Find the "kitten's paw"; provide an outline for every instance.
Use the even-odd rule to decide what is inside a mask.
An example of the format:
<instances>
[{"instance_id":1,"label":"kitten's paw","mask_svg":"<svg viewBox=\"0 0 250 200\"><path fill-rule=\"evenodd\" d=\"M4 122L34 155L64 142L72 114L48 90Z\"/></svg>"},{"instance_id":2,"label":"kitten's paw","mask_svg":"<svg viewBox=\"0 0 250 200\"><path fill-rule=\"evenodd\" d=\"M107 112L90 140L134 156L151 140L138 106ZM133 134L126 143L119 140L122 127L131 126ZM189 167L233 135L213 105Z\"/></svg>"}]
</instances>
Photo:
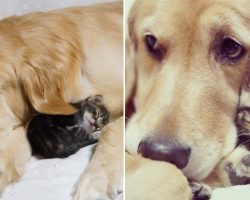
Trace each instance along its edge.
<instances>
[{"instance_id":1,"label":"kitten's paw","mask_svg":"<svg viewBox=\"0 0 250 200\"><path fill-rule=\"evenodd\" d=\"M192 192L193 196L192 200L209 200L211 196L212 191L210 187L202 183L192 182L191 181L190 185Z\"/></svg>"},{"instance_id":2,"label":"kitten's paw","mask_svg":"<svg viewBox=\"0 0 250 200\"><path fill-rule=\"evenodd\" d=\"M229 173L234 173L239 177L250 177L250 153L249 155L245 155L243 158L235 160L232 160L226 163L225 168L225 170Z\"/></svg>"},{"instance_id":3,"label":"kitten's paw","mask_svg":"<svg viewBox=\"0 0 250 200\"><path fill-rule=\"evenodd\" d=\"M100 130L96 130L98 131L93 132L91 135L93 139L98 140L100 137L102 133Z\"/></svg>"},{"instance_id":4,"label":"kitten's paw","mask_svg":"<svg viewBox=\"0 0 250 200\"><path fill-rule=\"evenodd\" d=\"M224 162L225 162L224 167L225 170L228 174L230 181L232 185L238 185L249 184L250 182L250 152L243 146L239 146L226 158Z\"/></svg>"},{"instance_id":5,"label":"kitten's paw","mask_svg":"<svg viewBox=\"0 0 250 200\"><path fill-rule=\"evenodd\" d=\"M249 184L250 182L250 154L245 156L238 162L232 160L232 162L228 162L225 166L225 170L227 171L230 181L232 185L242 185Z\"/></svg>"},{"instance_id":6,"label":"kitten's paw","mask_svg":"<svg viewBox=\"0 0 250 200\"><path fill-rule=\"evenodd\" d=\"M76 184L75 185L72 193L73 197L73 200L111 200L115 198L115 197L118 193L118 184L114 182L109 178L108 174L103 171L94 171L90 170L90 171L83 173Z\"/></svg>"},{"instance_id":7,"label":"kitten's paw","mask_svg":"<svg viewBox=\"0 0 250 200\"><path fill-rule=\"evenodd\" d=\"M224 169L230 174L230 173L234 173L239 177L250 177L250 152L243 146L239 146L241 147L238 147L227 157L225 161L225 165Z\"/></svg>"}]
</instances>

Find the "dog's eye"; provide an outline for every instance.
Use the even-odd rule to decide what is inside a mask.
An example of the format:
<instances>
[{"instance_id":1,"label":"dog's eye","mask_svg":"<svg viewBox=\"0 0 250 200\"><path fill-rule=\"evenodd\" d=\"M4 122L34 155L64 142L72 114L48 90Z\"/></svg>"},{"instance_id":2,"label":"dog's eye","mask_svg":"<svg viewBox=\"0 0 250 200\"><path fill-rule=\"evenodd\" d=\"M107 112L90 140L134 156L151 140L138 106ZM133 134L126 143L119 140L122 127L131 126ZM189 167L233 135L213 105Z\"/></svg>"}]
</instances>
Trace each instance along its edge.
<instances>
[{"instance_id":1,"label":"dog's eye","mask_svg":"<svg viewBox=\"0 0 250 200\"><path fill-rule=\"evenodd\" d=\"M156 58L160 60L161 60L165 52L166 52L164 48L161 46L160 45L156 37L152 35L146 35L145 38L145 44L150 54L154 56Z\"/></svg>"},{"instance_id":2,"label":"dog's eye","mask_svg":"<svg viewBox=\"0 0 250 200\"><path fill-rule=\"evenodd\" d=\"M221 55L225 58L233 62L235 62L237 61L244 55L245 51L243 47L235 41L229 38L225 38L222 42L221 47Z\"/></svg>"},{"instance_id":3,"label":"dog's eye","mask_svg":"<svg viewBox=\"0 0 250 200\"><path fill-rule=\"evenodd\" d=\"M146 41L147 46L150 51L152 51L152 52L157 50L158 42L155 36L151 35L147 35L145 39Z\"/></svg>"}]
</instances>

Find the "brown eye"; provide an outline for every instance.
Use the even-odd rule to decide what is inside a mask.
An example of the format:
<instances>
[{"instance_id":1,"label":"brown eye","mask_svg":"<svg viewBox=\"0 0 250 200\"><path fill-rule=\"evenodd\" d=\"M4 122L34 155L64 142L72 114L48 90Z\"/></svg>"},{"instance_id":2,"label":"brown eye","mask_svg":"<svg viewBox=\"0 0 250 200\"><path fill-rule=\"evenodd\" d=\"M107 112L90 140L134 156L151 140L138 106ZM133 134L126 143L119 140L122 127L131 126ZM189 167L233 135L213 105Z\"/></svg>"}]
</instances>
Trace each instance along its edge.
<instances>
[{"instance_id":1,"label":"brown eye","mask_svg":"<svg viewBox=\"0 0 250 200\"><path fill-rule=\"evenodd\" d=\"M244 55L245 51L243 47L235 41L229 38L225 38L222 42L221 47L221 54L224 58L230 60L228 61L236 62Z\"/></svg>"},{"instance_id":2,"label":"brown eye","mask_svg":"<svg viewBox=\"0 0 250 200\"><path fill-rule=\"evenodd\" d=\"M165 53L166 52L164 47L160 45L156 37L150 34L151 35L146 35L145 38L145 44L150 54L156 58L160 60L162 59Z\"/></svg>"},{"instance_id":3,"label":"brown eye","mask_svg":"<svg viewBox=\"0 0 250 200\"><path fill-rule=\"evenodd\" d=\"M147 35L145 39L146 41L147 46L150 51L152 51L152 52L157 50L157 45L158 43L156 37L155 37L152 35Z\"/></svg>"}]
</instances>

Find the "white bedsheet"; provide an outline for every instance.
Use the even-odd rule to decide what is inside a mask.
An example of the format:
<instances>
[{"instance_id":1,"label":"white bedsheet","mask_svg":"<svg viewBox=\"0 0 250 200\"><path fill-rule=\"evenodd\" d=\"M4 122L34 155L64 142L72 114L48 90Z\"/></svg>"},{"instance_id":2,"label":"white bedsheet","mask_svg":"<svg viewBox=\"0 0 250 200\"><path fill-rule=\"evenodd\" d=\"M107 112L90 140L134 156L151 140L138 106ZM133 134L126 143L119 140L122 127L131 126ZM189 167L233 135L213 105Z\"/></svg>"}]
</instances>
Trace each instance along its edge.
<instances>
[{"instance_id":1,"label":"white bedsheet","mask_svg":"<svg viewBox=\"0 0 250 200\"><path fill-rule=\"evenodd\" d=\"M211 200L250 200L250 185L243 185L241 186L235 186L227 188L222 188L214 190L212 196Z\"/></svg>"},{"instance_id":2,"label":"white bedsheet","mask_svg":"<svg viewBox=\"0 0 250 200\"><path fill-rule=\"evenodd\" d=\"M89 161L91 155L94 148L94 145L83 148L75 154L67 158L63 159L45 159L39 160L33 157L27 165L24 175L19 182L13 185L8 186L8 187L3 194L1 200L69 200L72 198L70 194L74 185L81 173L86 167ZM121 200L123 196L121 193L116 199Z\"/></svg>"},{"instance_id":3,"label":"white bedsheet","mask_svg":"<svg viewBox=\"0 0 250 200\"><path fill-rule=\"evenodd\" d=\"M24 175L18 183L9 186L4 193L2 199L7 200L67 200L71 199L70 194L74 184L82 171L85 169L89 160L93 147L92 145L88 147L84 148L75 154L67 158L63 159L45 159L39 160L33 157L27 165Z\"/></svg>"},{"instance_id":4,"label":"white bedsheet","mask_svg":"<svg viewBox=\"0 0 250 200\"><path fill-rule=\"evenodd\" d=\"M71 192L74 185L82 171L86 168L93 150L94 149L94 145L83 148L75 154L67 158L63 159L47 159L39 160L33 157L26 167L24 175L18 183L9 186L5 191L2 196L1 200L71 200ZM226 188L215 189L212 196L212 200L250 200L250 184L245 186L237 186ZM122 200L123 196L122 194L116 197L117 200Z\"/></svg>"}]
</instances>

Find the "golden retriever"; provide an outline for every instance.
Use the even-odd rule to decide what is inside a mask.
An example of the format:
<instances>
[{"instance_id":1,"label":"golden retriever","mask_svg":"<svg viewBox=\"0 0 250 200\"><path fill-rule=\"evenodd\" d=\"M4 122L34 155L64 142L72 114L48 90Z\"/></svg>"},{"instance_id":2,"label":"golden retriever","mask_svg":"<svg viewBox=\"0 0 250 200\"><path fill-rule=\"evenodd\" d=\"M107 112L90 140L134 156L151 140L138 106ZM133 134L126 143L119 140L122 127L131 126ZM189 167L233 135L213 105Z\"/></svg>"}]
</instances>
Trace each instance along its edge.
<instances>
[{"instance_id":1,"label":"golden retriever","mask_svg":"<svg viewBox=\"0 0 250 200\"><path fill-rule=\"evenodd\" d=\"M0 21L0 102L1 106L0 119L0 168L1 172L0 179L0 187L1 191L10 183L18 181L23 172L26 162L31 158L31 152L26 136L25 126L35 112L54 114L71 114L76 111L69 103L78 101L94 94L103 94L105 104L112 116L112 121L105 129L87 170L83 173L75 187L73 194L75 200L90 199L109 199L116 194L122 175L122 143L123 120L122 116L123 94L123 21L122 15L123 11L122 1L85 7L76 7L53 11L46 13L40 12L6 18Z\"/></svg>"},{"instance_id":2,"label":"golden retriever","mask_svg":"<svg viewBox=\"0 0 250 200\"><path fill-rule=\"evenodd\" d=\"M249 75L250 23L249 0L241 0L237 1L229 0L188 1L180 0L173 1L167 0L162 1L136 0L131 9L128 19L128 27L126 75L126 94L127 102L132 100L135 105L135 112L128 122L126 129L126 150L131 154L139 154L150 159L171 162L183 171L184 175L190 180L199 181L207 181L210 185L219 186L231 185L224 168L229 166L241 176L249 174L249 168L241 162L243 157L249 154L247 150L239 147L234 150L237 138L237 133L235 123L235 116L239 104L242 85ZM244 92L241 101L249 104L249 92Z\"/></svg>"}]
</instances>

